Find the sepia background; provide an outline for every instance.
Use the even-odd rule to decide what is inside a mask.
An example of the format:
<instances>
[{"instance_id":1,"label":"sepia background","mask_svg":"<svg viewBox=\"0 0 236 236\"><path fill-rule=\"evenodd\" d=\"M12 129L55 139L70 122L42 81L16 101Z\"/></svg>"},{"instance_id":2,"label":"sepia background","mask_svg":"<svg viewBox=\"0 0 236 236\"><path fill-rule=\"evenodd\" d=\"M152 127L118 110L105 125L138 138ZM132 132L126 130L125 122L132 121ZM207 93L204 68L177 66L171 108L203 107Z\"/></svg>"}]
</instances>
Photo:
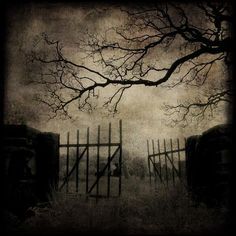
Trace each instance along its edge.
<instances>
[{"instance_id":1,"label":"sepia background","mask_svg":"<svg viewBox=\"0 0 236 236\"><path fill-rule=\"evenodd\" d=\"M127 20L123 12L118 7L99 4L83 4L79 5L59 4L29 4L19 8L13 7L9 9L7 23L7 41L6 43L7 59L5 95L5 123L23 123L42 131L55 132L60 134L63 141L67 131L71 131L72 136L75 135L75 130L79 128L81 133L86 132L86 127L90 127L92 133L96 131L97 125L101 125L102 130L107 138L108 123L111 122L113 127L118 128L118 120L123 119L123 135L124 147L132 155L142 157L146 157L146 140L149 139L187 137L194 134L200 134L205 130L215 125L227 122L228 118L227 108L225 104L221 105L215 110L213 118L206 116L201 122L189 122L187 126L179 124L172 126L167 124L175 117L164 114L165 112L162 108L163 104L176 104L176 101L187 100L196 97L201 97L204 91L200 88L189 88L181 86L170 89L164 86L154 87L139 86L128 89L124 94L118 107L118 113L114 115L109 113L106 109L101 106L91 112L82 112L77 109L76 104L72 104L70 109L73 119L59 119L61 118L48 119L48 111L46 107L34 100L34 96L38 91L38 87L28 83L27 66L25 56L32 48L36 40L42 33L46 33L50 38L58 40L63 44L63 52L73 61L80 62L81 58L78 43L81 38L85 37L86 30L101 33L107 28L124 24ZM219 61L209 73L209 81L215 83L223 83L227 78L228 74ZM165 58L165 52L159 55L164 62L176 57L178 53L178 47L176 50L168 51L168 56ZM100 91L100 100L107 97L110 87ZM96 138L96 133L94 133L93 137ZM196 13L195 19L198 20Z\"/></svg>"},{"instance_id":2,"label":"sepia background","mask_svg":"<svg viewBox=\"0 0 236 236\"><path fill-rule=\"evenodd\" d=\"M86 42L91 46L98 38L105 44L119 39L114 29L128 25L131 38L136 36L134 22L130 21L132 14L133 6L92 3L32 3L9 5L6 14L6 40L5 48L6 54L5 71L4 124L23 124L43 132L52 132L60 135L60 144L70 143L59 149L57 135L46 134L57 148L51 146L46 149L37 146L39 161L49 160L51 153L56 160L53 167L47 162L42 165L39 180L44 179L48 168L49 175L59 179L59 191L52 191L46 202L36 202L31 204L27 195L21 199L21 191L14 187L11 196L16 196L15 200L8 199L9 205L19 207L25 203L27 207L22 214L24 220L8 211L6 215L7 220L6 227L10 232L47 233L88 233L92 231L97 233L152 234L195 234L219 233L229 229L228 224L230 217L228 198L225 205L213 207L191 195L188 181L192 174L186 164L187 155L192 161L196 155L207 159L200 159L195 179L200 179L204 177L204 181L210 185L208 181L216 168L211 157L216 161L216 154L221 158L227 157L231 140L229 135L231 126L220 126L211 133L212 137L189 137L193 135L199 135L216 125L232 122L232 103L227 100L233 93L227 84L232 78L226 61L229 51L226 39L218 44L223 56L214 61L215 47L211 45L213 40L210 35L210 48L214 52L195 58L200 65L214 59L210 69L205 75L205 82L200 85L204 77L199 79L195 75L202 75L192 71L189 75L190 83L196 81L197 86L192 86L185 81L174 86L188 71L189 62L183 63L170 77L168 81L157 86L136 85L126 89L117 106L117 113L104 106L119 87L109 86L94 89L95 96L88 100L93 105L93 109L79 109L80 101L76 100L69 105L67 112L70 118L51 113L55 94L50 96L50 80L42 80L42 71L46 73L54 72L54 64L47 67L47 63L40 63L48 56L57 59L57 54L52 50L53 42L58 41L64 58L79 65L85 66L107 76L106 72L107 68L96 62L96 52L88 57ZM165 67L169 68L173 62L189 53L202 47L201 39L193 46L187 39L187 46L175 35L172 42L162 43L145 55L146 65ZM180 113L173 113L165 109L167 105L174 106L201 100L207 102L209 97L220 90L230 90L212 110L208 109L201 117L190 112L185 121L176 122ZM108 144L86 148L87 127L90 128L90 143L97 143L98 126L101 126L101 144L108 143L109 135L109 123L111 123L111 142L116 142L122 174L111 175L108 169L98 177L99 164L106 164L115 149ZM217 28L217 24L203 19L194 3L188 3L173 8L181 11L181 7L188 13L189 21L199 29ZM100 178L100 193L106 193L109 188L116 195L105 195L100 200L97 189L96 200L85 191L85 185L90 185ZM148 166L151 159L147 149L147 141L155 148L160 140L159 160ZM140 78L156 82L166 72L156 71ZM216 31L224 39L228 37L229 27L222 22L222 32ZM6 157L18 157L17 152L9 152L10 148L6 146ZM119 142L119 120L122 120L122 146ZM76 141L77 128L80 132L80 147L73 145ZM167 152L176 160L167 164ZM226 173L231 173L231 162L226 164ZM157 178L156 167L164 172ZM113 56L112 48L106 55L108 59ZM152 39L152 33L144 28L145 33ZM215 35L215 31L208 30L204 34ZM80 76L80 68L73 67L74 71ZM29 169L36 166L33 157ZM79 191L75 191L75 184L79 180ZM164 152L165 163L161 159L160 151ZM71 97L65 92L61 92L61 97ZM79 167L78 152L83 157ZM53 168L60 172L57 177L52 171ZM118 167L118 154L113 160ZM178 16L172 12L173 20L177 20ZM108 37L108 41L102 41L104 34ZM48 99L50 106L42 102ZM90 75L95 81L99 77L96 73L95 78ZM66 138L70 131L70 142ZM80 168L77 173L70 171ZM118 198L118 185L121 191ZM198 140L204 147L202 151ZM60 158L58 163L58 149L60 153ZM223 192L219 190L214 197ZM122 52L118 51L116 55L120 56ZM181 145L176 147L179 139ZM121 43L128 48L129 44ZM71 69L65 66L65 71ZM188 138L185 146L185 138ZM114 171L114 165L110 168ZM231 180L226 184L230 185ZM207 14L203 13L207 19Z\"/></svg>"}]
</instances>

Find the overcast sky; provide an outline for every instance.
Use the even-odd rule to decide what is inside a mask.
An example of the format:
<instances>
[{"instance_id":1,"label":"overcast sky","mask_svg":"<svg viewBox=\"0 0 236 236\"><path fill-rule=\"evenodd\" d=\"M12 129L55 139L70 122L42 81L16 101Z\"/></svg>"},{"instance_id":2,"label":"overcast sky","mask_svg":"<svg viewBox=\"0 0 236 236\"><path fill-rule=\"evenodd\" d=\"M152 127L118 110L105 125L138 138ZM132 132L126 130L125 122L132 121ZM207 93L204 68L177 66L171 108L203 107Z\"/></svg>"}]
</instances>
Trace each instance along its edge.
<instances>
[{"instance_id":1,"label":"overcast sky","mask_svg":"<svg viewBox=\"0 0 236 236\"><path fill-rule=\"evenodd\" d=\"M70 131L72 135L76 136L76 129L80 127L81 137L85 136L86 128L89 126L91 130L91 139L96 139L96 129L100 123L102 130L102 135L106 140L108 137L108 125L111 121L114 139L117 138L118 131L119 119L123 119L123 134L124 148L128 150L132 155L146 157L147 152L146 145L146 139L178 138L182 139L191 135L198 134L214 125L226 122L227 117L224 112L220 113L211 121L205 121L200 124L190 123L188 127L182 128L181 126L171 127L165 125L167 120L171 117L165 116L161 107L164 102L171 104L175 103L178 99L187 99L192 96L201 94L201 90L189 90L182 88L176 88L171 90L161 87L133 87L127 91L121 101L118 114L114 116L108 115L106 111L102 109L95 110L93 113L88 113L74 110L74 120L61 120L57 119L46 121L45 111L33 100L33 96L36 92L34 86L25 84L26 71L24 59L24 53L28 51L33 44L35 37L45 32L53 38L57 39L63 42L65 52L74 60L79 60L76 44L86 28L88 28L93 31L100 31L109 26L122 24L125 19L117 8L105 10L99 6L95 9L93 6L63 5L28 5L24 8L10 9L7 27L8 27L7 46L6 101L7 112L6 116L10 117L17 107L21 107L23 113L28 111L29 116L26 116L26 123L30 126L43 131L60 133L63 141L67 131ZM220 71L215 76L222 76ZM174 58L176 52L172 52ZM166 55L162 55L164 61Z\"/></svg>"}]
</instances>

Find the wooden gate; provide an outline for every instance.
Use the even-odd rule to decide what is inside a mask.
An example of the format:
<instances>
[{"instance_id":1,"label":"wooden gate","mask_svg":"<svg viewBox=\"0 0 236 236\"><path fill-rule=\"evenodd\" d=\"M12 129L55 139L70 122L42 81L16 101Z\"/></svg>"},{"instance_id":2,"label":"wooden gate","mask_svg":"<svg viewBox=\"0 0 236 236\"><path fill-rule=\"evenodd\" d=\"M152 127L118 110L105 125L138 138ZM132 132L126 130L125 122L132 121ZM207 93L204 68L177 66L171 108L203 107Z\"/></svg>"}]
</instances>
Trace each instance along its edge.
<instances>
[{"instance_id":1,"label":"wooden gate","mask_svg":"<svg viewBox=\"0 0 236 236\"><path fill-rule=\"evenodd\" d=\"M122 122L120 119L119 124L119 142L112 142L112 136L111 123L109 123L108 136L108 142L101 142L101 132L100 125L98 126L97 133L96 142L90 143L90 131L87 127L86 143L80 143L80 133L78 129L77 132L76 143L70 143L70 132L67 133L67 140L65 144L60 144L60 149L64 149L66 152L65 156L64 156L66 160L64 174L65 175L59 187L60 192L64 190L68 193L78 193L97 198L102 197L113 197L121 195L121 186L122 164ZM100 180L106 178L106 194L100 194ZM73 165L71 167L71 152L70 152L73 147L76 151ZM101 155L100 153L102 148L107 150L106 158L101 161ZM94 171L91 175L91 160L95 165ZM111 191L111 186L113 190L116 188L117 191L115 191L118 194L112 196ZM112 172L111 165L113 164L114 160L116 160L115 164L116 168ZM111 184L111 178L113 177L117 179L116 183ZM75 184L75 188L71 188L72 183L72 178L74 178ZM91 148L97 154L90 156ZM85 176L84 181L82 181L81 173L84 173ZM82 161L85 161L83 170L81 167Z\"/></svg>"},{"instance_id":2,"label":"wooden gate","mask_svg":"<svg viewBox=\"0 0 236 236\"><path fill-rule=\"evenodd\" d=\"M148 164L149 176L150 184L152 184L152 178L154 178L155 187L157 183L161 183L167 187L171 185L175 185L178 182L185 184L185 172L186 170L185 165L186 157L185 152L186 138L182 143L182 147L181 147L179 138L174 143L171 138L168 143L165 138L161 144L159 138L157 141L151 140L151 144L149 140L147 140Z\"/></svg>"}]
</instances>

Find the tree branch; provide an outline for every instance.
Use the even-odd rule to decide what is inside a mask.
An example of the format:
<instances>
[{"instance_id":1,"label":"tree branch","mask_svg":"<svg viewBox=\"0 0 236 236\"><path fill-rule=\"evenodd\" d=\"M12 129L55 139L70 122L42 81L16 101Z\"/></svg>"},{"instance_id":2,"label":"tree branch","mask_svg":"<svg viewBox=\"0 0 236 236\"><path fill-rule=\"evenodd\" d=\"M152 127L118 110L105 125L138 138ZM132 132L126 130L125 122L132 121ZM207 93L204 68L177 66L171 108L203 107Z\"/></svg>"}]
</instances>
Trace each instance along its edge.
<instances>
[{"instance_id":1,"label":"tree branch","mask_svg":"<svg viewBox=\"0 0 236 236\"><path fill-rule=\"evenodd\" d=\"M125 91L132 86L153 86L166 85L172 88L184 83L189 85L200 86L204 85L213 66L224 60L231 50L232 46L232 40L229 26L232 21L226 4L203 4L193 5L196 13L200 15L198 23L188 10L188 6L183 4L178 5L171 4L155 4L149 7L139 6L129 9L121 9L121 13L126 15L127 24L120 27L115 26L102 32L102 36L88 32L87 39L81 48L85 62L81 58L76 62L65 57L62 45L58 40L49 40L47 35L43 33L43 41L46 52L37 51L37 47L31 53L29 62L41 71L31 74L31 82L48 87L49 97L39 100L49 106L54 114L62 113L67 116L69 105L79 100L79 109L85 109L92 110L91 98L99 98L94 91L110 86L119 87L104 104L105 107L111 106L113 112L117 112L117 108ZM229 102L230 98L225 95L214 94L209 96L208 102L195 102L186 105L168 106L168 109L184 110L184 119L192 108L205 108L198 115L203 114L208 108L221 102ZM171 51L180 48L173 60Z\"/></svg>"}]
</instances>

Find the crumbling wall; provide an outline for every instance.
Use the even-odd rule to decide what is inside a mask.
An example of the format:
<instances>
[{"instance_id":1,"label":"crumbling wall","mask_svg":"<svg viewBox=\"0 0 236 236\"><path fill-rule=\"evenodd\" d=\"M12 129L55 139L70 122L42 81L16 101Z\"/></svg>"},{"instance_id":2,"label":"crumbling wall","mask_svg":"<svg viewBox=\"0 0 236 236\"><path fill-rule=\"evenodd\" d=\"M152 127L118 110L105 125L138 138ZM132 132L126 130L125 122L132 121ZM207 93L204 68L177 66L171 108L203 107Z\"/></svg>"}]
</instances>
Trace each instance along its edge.
<instances>
[{"instance_id":1,"label":"crumbling wall","mask_svg":"<svg viewBox=\"0 0 236 236\"><path fill-rule=\"evenodd\" d=\"M28 207L34 205L38 202L47 201L50 196L52 189L57 189L59 168L59 135L52 133L43 133L38 130L32 128L25 125L4 125L4 151L3 155L4 163L4 188L6 207L9 210L18 215L22 214Z\"/></svg>"},{"instance_id":2,"label":"crumbling wall","mask_svg":"<svg viewBox=\"0 0 236 236\"><path fill-rule=\"evenodd\" d=\"M192 136L187 139L186 148L186 165L187 183L189 188L195 197L208 203L228 202L230 194L232 172L231 168L232 164L232 127L229 125L218 125L204 132L199 136Z\"/></svg>"}]
</instances>

